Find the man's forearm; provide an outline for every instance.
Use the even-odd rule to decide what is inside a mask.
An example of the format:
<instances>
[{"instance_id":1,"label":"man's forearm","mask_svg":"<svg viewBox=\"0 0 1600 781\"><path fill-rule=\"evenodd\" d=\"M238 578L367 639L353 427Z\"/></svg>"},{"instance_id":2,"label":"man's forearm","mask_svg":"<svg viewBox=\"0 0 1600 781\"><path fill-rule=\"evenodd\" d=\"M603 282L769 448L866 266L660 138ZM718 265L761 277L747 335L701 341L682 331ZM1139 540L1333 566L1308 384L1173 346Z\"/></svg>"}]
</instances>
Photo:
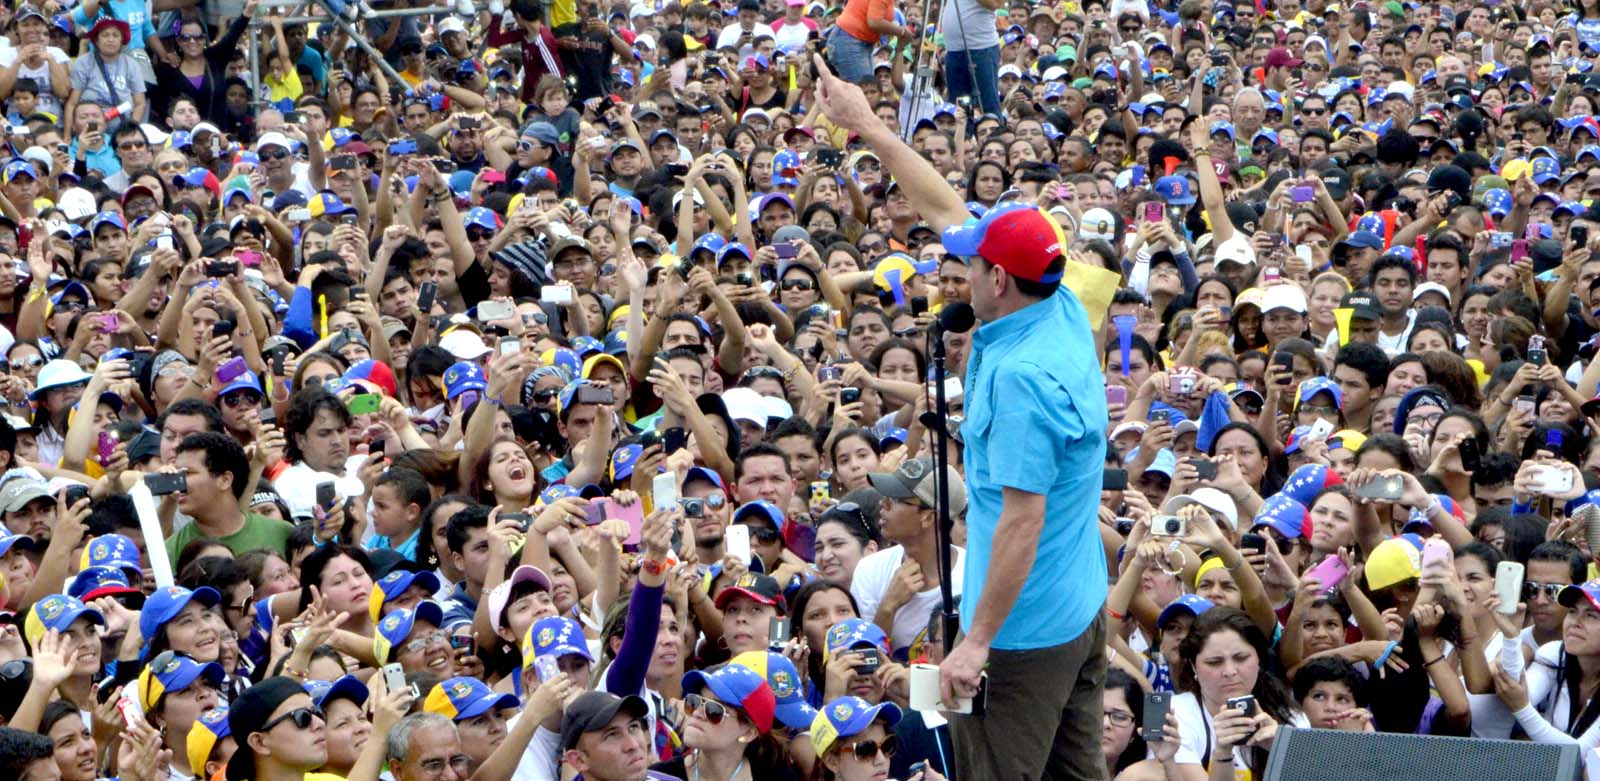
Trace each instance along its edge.
<instances>
[{"instance_id":1,"label":"man's forearm","mask_svg":"<svg viewBox=\"0 0 1600 781\"><path fill-rule=\"evenodd\" d=\"M968 639L989 646L999 631L1021 591L1034 564L1037 545L1042 528L1046 497L1005 487L1000 518L993 537L994 541L982 594L974 613L973 621L966 633Z\"/></svg>"}]
</instances>

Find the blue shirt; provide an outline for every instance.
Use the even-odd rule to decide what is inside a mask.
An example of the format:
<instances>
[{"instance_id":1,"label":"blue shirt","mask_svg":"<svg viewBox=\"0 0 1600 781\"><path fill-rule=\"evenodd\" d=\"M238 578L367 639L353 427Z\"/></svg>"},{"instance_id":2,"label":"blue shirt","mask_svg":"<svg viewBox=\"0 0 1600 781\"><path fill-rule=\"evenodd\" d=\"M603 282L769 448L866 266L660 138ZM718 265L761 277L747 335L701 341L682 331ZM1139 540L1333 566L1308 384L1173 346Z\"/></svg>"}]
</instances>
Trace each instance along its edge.
<instances>
[{"instance_id":1,"label":"blue shirt","mask_svg":"<svg viewBox=\"0 0 1600 781\"><path fill-rule=\"evenodd\" d=\"M1077 638L1097 615L1105 599L1106 565L1097 525L1108 419L1103 380L1086 311L1075 295L1063 285L1055 295L981 326L974 335L967 364L965 420L962 426L968 498L968 538L960 613L962 628L969 631L985 585L1006 487L1046 497L1046 506L1034 561L1023 588L991 646L1005 651L1055 647Z\"/></svg>"},{"instance_id":2,"label":"blue shirt","mask_svg":"<svg viewBox=\"0 0 1600 781\"><path fill-rule=\"evenodd\" d=\"M368 546L369 549L389 549L393 550L407 560L414 559L420 535L420 528L403 540L397 541L382 535L374 536Z\"/></svg>"}]
</instances>

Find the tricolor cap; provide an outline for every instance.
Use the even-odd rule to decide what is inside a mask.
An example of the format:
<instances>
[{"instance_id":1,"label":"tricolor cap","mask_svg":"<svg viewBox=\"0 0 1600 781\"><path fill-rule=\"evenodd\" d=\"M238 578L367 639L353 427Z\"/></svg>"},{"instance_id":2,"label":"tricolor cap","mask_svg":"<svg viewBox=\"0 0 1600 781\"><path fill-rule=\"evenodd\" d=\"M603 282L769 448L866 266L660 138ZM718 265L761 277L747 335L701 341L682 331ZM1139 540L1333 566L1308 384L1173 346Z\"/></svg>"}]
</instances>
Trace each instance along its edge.
<instances>
[{"instance_id":1,"label":"tricolor cap","mask_svg":"<svg viewBox=\"0 0 1600 781\"><path fill-rule=\"evenodd\" d=\"M578 655L592 662L594 658L581 627L576 620L562 616L550 616L536 621L524 635L521 647L524 668L531 665L537 656L561 656Z\"/></svg>"},{"instance_id":2,"label":"tricolor cap","mask_svg":"<svg viewBox=\"0 0 1600 781\"><path fill-rule=\"evenodd\" d=\"M1326 488L1344 483L1343 478L1336 472L1326 466L1318 464L1304 464L1293 471L1279 492L1294 499L1309 508L1317 496Z\"/></svg>"},{"instance_id":3,"label":"tricolor cap","mask_svg":"<svg viewBox=\"0 0 1600 781\"><path fill-rule=\"evenodd\" d=\"M373 385L383 391L386 396L397 397L397 385L393 370L385 363L369 358L356 362L343 374L343 379L348 383L358 381Z\"/></svg>"},{"instance_id":4,"label":"tricolor cap","mask_svg":"<svg viewBox=\"0 0 1600 781\"><path fill-rule=\"evenodd\" d=\"M215 686L220 687L225 676L222 667L216 662L201 663L183 654L165 651L157 657L139 673L137 683L140 705L146 713L151 712L166 693L185 690L197 680L203 677Z\"/></svg>"},{"instance_id":5,"label":"tricolor cap","mask_svg":"<svg viewBox=\"0 0 1600 781\"><path fill-rule=\"evenodd\" d=\"M1163 608L1159 614L1156 626L1160 628L1165 628L1173 618L1180 614L1186 613L1196 618L1215 606L1212 601L1195 594L1183 594Z\"/></svg>"},{"instance_id":6,"label":"tricolor cap","mask_svg":"<svg viewBox=\"0 0 1600 781\"><path fill-rule=\"evenodd\" d=\"M191 601L197 601L205 607L214 607L221 603L221 596L217 590L203 586L192 591L177 585L157 590L148 596L139 618L139 631L147 643L152 641L163 626L177 617Z\"/></svg>"},{"instance_id":7,"label":"tricolor cap","mask_svg":"<svg viewBox=\"0 0 1600 781\"><path fill-rule=\"evenodd\" d=\"M1423 541L1419 535L1407 533L1383 541L1374 547L1365 564L1365 574L1368 588L1377 591L1421 576L1421 556Z\"/></svg>"},{"instance_id":8,"label":"tricolor cap","mask_svg":"<svg viewBox=\"0 0 1600 781\"><path fill-rule=\"evenodd\" d=\"M90 567L79 572L70 582L67 588L68 594L87 603L103 597L122 596L138 594L142 596L142 592L132 586L127 576L121 569L114 567Z\"/></svg>"},{"instance_id":9,"label":"tricolor cap","mask_svg":"<svg viewBox=\"0 0 1600 781\"><path fill-rule=\"evenodd\" d=\"M776 709L776 697L763 675L743 665L730 662L710 671L692 670L684 675L681 682L684 695L697 694L708 688L720 703L741 708L761 733L770 732Z\"/></svg>"},{"instance_id":10,"label":"tricolor cap","mask_svg":"<svg viewBox=\"0 0 1600 781\"><path fill-rule=\"evenodd\" d=\"M48 631L64 632L80 617L88 617L93 623L104 625L105 621L103 616L98 610L88 607L79 599L63 594L51 594L34 604L25 617L23 628L29 646L35 648Z\"/></svg>"},{"instance_id":11,"label":"tricolor cap","mask_svg":"<svg viewBox=\"0 0 1600 781\"><path fill-rule=\"evenodd\" d=\"M858 697L845 696L827 703L821 708L810 726L811 740L817 757L822 757L839 739L859 734L880 719L884 721L885 727L891 729L900 721L902 713L898 706L887 702L873 705Z\"/></svg>"},{"instance_id":12,"label":"tricolor cap","mask_svg":"<svg viewBox=\"0 0 1600 781\"><path fill-rule=\"evenodd\" d=\"M612 453L610 464L611 480L616 483L626 480L633 474L635 465L642 452L643 448L638 444L628 444L620 447Z\"/></svg>"},{"instance_id":13,"label":"tricolor cap","mask_svg":"<svg viewBox=\"0 0 1600 781\"><path fill-rule=\"evenodd\" d=\"M1560 605L1571 610L1580 600L1586 600L1595 610L1600 610L1600 578L1589 580L1582 584L1568 585L1559 592L1557 600Z\"/></svg>"},{"instance_id":14,"label":"tricolor cap","mask_svg":"<svg viewBox=\"0 0 1600 781\"><path fill-rule=\"evenodd\" d=\"M218 742L232 734L228 722L228 707L219 706L202 713L194 722L186 738L186 755L197 776L204 776L204 766Z\"/></svg>"},{"instance_id":15,"label":"tricolor cap","mask_svg":"<svg viewBox=\"0 0 1600 781\"><path fill-rule=\"evenodd\" d=\"M426 696L422 708L424 712L435 713L449 717L454 721L465 721L495 710L520 707L520 702L516 696L508 693L496 693L485 683L477 678L462 676L447 679L435 685Z\"/></svg>"},{"instance_id":16,"label":"tricolor cap","mask_svg":"<svg viewBox=\"0 0 1600 781\"><path fill-rule=\"evenodd\" d=\"M1254 518L1252 528L1267 526L1289 540L1309 537L1312 524L1307 506L1293 498L1280 493L1275 494L1264 501Z\"/></svg>"},{"instance_id":17,"label":"tricolor cap","mask_svg":"<svg viewBox=\"0 0 1600 781\"><path fill-rule=\"evenodd\" d=\"M825 634L824 663L840 652L863 649L867 647L877 650L887 656L890 650L886 633L874 623L858 618L847 618L832 625Z\"/></svg>"},{"instance_id":18,"label":"tricolor cap","mask_svg":"<svg viewBox=\"0 0 1600 781\"><path fill-rule=\"evenodd\" d=\"M475 363L467 361L461 361L450 366L445 372L443 377L446 387L448 400L453 401L467 391L475 390L481 393L486 390L487 382L481 366Z\"/></svg>"},{"instance_id":19,"label":"tricolor cap","mask_svg":"<svg viewBox=\"0 0 1600 781\"><path fill-rule=\"evenodd\" d=\"M431 571L415 572L403 569L397 569L388 573L374 583L369 598L369 612L371 620L377 622L382 616L382 609L384 605L402 596L414 585L422 587L430 597L441 589L441 582L436 574Z\"/></svg>"},{"instance_id":20,"label":"tricolor cap","mask_svg":"<svg viewBox=\"0 0 1600 781\"><path fill-rule=\"evenodd\" d=\"M380 665L388 663L392 650L404 643L418 621L428 622L437 627L441 626L443 621L443 611L439 604L430 600L425 600L414 607L398 610L386 616L378 625L373 641L375 659Z\"/></svg>"},{"instance_id":21,"label":"tricolor cap","mask_svg":"<svg viewBox=\"0 0 1600 781\"><path fill-rule=\"evenodd\" d=\"M303 686L316 705L326 710L326 703L336 699L345 699L359 706L364 706L370 694L369 688L353 675L346 674L331 682L320 680L311 680L304 682Z\"/></svg>"},{"instance_id":22,"label":"tricolor cap","mask_svg":"<svg viewBox=\"0 0 1600 781\"><path fill-rule=\"evenodd\" d=\"M1049 265L1066 251L1067 242L1061 226L1044 211L1030 204L1013 202L1000 204L980 218L969 218L965 223L944 229L942 241L948 253L963 256L978 256L1020 278L1041 283L1059 282L1062 272L1047 272Z\"/></svg>"},{"instance_id":23,"label":"tricolor cap","mask_svg":"<svg viewBox=\"0 0 1600 781\"><path fill-rule=\"evenodd\" d=\"M775 698L776 705L774 715L777 721L792 729L807 730L818 712L806 702L800 682L800 676L792 661L782 654L768 651L752 651L737 655L730 660L730 664L745 667L764 677Z\"/></svg>"}]
</instances>

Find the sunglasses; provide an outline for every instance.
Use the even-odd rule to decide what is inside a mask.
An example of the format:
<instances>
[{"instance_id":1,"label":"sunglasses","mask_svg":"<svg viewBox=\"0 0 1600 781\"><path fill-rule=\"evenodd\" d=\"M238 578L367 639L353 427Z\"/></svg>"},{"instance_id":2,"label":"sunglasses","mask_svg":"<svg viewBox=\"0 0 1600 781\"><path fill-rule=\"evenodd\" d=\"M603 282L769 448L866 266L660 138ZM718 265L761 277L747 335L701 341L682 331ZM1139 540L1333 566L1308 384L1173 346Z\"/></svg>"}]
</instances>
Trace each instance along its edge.
<instances>
[{"instance_id":1,"label":"sunglasses","mask_svg":"<svg viewBox=\"0 0 1600 781\"><path fill-rule=\"evenodd\" d=\"M815 287L810 280L804 279L794 279L790 280L786 280L781 283L781 289L784 291L799 290L811 290Z\"/></svg>"},{"instance_id":2,"label":"sunglasses","mask_svg":"<svg viewBox=\"0 0 1600 781\"><path fill-rule=\"evenodd\" d=\"M189 42L198 41L203 42L207 40L203 34L180 34L178 38L182 42Z\"/></svg>"},{"instance_id":3,"label":"sunglasses","mask_svg":"<svg viewBox=\"0 0 1600 781\"><path fill-rule=\"evenodd\" d=\"M467 230L469 241L474 242L491 240L493 232L482 230Z\"/></svg>"},{"instance_id":4,"label":"sunglasses","mask_svg":"<svg viewBox=\"0 0 1600 781\"><path fill-rule=\"evenodd\" d=\"M541 404L548 404L559 395L560 389L545 389L547 390L536 391L533 395L533 400Z\"/></svg>"},{"instance_id":5,"label":"sunglasses","mask_svg":"<svg viewBox=\"0 0 1600 781\"><path fill-rule=\"evenodd\" d=\"M1555 601L1561 591L1569 585L1564 583L1543 583L1535 581L1526 581L1523 585L1523 598L1525 602L1529 602L1542 593L1548 600Z\"/></svg>"},{"instance_id":6,"label":"sunglasses","mask_svg":"<svg viewBox=\"0 0 1600 781\"><path fill-rule=\"evenodd\" d=\"M270 153L266 152L257 153L261 160L281 160L289 157L289 151L279 151Z\"/></svg>"},{"instance_id":7,"label":"sunglasses","mask_svg":"<svg viewBox=\"0 0 1600 781\"><path fill-rule=\"evenodd\" d=\"M261 405L262 401L262 395L248 392L232 394L223 397L224 406L234 409L242 407L256 407Z\"/></svg>"},{"instance_id":8,"label":"sunglasses","mask_svg":"<svg viewBox=\"0 0 1600 781\"><path fill-rule=\"evenodd\" d=\"M709 700L698 694L689 694L684 697L684 706L688 713L702 713L710 724L715 725L721 724L724 719L732 712L730 708L721 703Z\"/></svg>"},{"instance_id":9,"label":"sunglasses","mask_svg":"<svg viewBox=\"0 0 1600 781\"><path fill-rule=\"evenodd\" d=\"M873 760L881 752L885 758L892 758L898 750L898 740L896 736L890 735L879 741L863 740L847 745L857 759L864 762Z\"/></svg>"},{"instance_id":10,"label":"sunglasses","mask_svg":"<svg viewBox=\"0 0 1600 781\"><path fill-rule=\"evenodd\" d=\"M287 721L292 722L297 729L304 730L312 726L314 719L325 719L324 711L320 707L313 705L293 710L277 718L269 720L256 731L262 733L269 732L279 724Z\"/></svg>"},{"instance_id":11,"label":"sunglasses","mask_svg":"<svg viewBox=\"0 0 1600 781\"><path fill-rule=\"evenodd\" d=\"M778 541L781 537L778 530L770 527L762 526L750 526L750 533L753 539L763 543L770 544Z\"/></svg>"}]
</instances>

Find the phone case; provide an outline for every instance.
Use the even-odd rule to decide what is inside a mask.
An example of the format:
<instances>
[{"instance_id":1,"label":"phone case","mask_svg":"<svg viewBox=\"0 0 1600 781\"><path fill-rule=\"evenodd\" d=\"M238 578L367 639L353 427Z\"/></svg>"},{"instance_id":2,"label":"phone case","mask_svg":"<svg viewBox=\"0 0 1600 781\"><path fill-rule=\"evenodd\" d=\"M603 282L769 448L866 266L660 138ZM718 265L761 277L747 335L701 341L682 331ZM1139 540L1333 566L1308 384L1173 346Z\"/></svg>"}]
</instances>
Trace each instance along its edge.
<instances>
[{"instance_id":1,"label":"phone case","mask_svg":"<svg viewBox=\"0 0 1600 781\"><path fill-rule=\"evenodd\" d=\"M1336 555L1330 555L1319 564L1307 573L1317 579L1323 589L1324 593L1330 593L1336 589L1348 573L1348 567Z\"/></svg>"},{"instance_id":2,"label":"phone case","mask_svg":"<svg viewBox=\"0 0 1600 781\"><path fill-rule=\"evenodd\" d=\"M1143 713L1143 736L1146 741L1161 742L1165 736L1164 732L1166 716L1170 708L1172 694L1168 692L1150 692L1145 694L1145 701Z\"/></svg>"},{"instance_id":3,"label":"phone case","mask_svg":"<svg viewBox=\"0 0 1600 781\"><path fill-rule=\"evenodd\" d=\"M1497 567L1495 575L1495 593L1501 602L1498 612L1506 615L1515 614L1520 597L1524 575L1524 564L1512 561L1502 561Z\"/></svg>"},{"instance_id":4,"label":"phone case","mask_svg":"<svg viewBox=\"0 0 1600 781\"><path fill-rule=\"evenodd\" d=\"M653 506L657 509L668 508L676 506L678 499L678 493L675 472L669 471L655 475L652 484L652 494Z\"/></svg>"},{"instance_id":5,"label":"phone case","mask_svg":"<svg viewBox=\"0 0 1600 781\"><path fill-rule=\"evenodd\" d=\"M736 524L726 528L724 532L724 545L726 555L732 556L741 561L749 562L752 554L748 527Z\"/></svg>"},{"instance_id":6,"label":"phone case","mask_svg":"<svg viewBox=\"0 0 1600 781\"><path fill-rule=\"evenodd\" d=\"M1448 543L1437 537L1430 537L1424 544L1422 559L1423 568L1427 569L1430 565L1442 565L1450 560L1450 549Z\"/></svg>"}]
</instances>

